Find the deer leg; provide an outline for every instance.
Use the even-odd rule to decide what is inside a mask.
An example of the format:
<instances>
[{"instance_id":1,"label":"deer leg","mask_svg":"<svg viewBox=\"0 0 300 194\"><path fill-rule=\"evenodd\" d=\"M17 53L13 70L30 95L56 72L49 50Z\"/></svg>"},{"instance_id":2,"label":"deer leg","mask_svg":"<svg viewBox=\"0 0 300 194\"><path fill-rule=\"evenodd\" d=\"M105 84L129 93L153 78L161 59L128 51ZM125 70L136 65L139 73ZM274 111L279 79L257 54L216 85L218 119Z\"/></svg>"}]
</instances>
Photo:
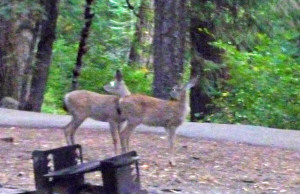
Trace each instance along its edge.
<instances>
[{"instance_id":1,"label":"deer leg","mask_svg":"<svg viewBox=\"0 0 300 194\"><path fill-rule=\"evenodd\" d=\"M120 133L120 137L121 149L121 153L125 153L127 151L126 144L126 137L124 133L124 131Z\"/></svg>"},{"instance_id":2,"label":"deer leg","mask_svg":"<svg viewBox=\"0 0 300 194\"><path fill-rule=\"evenodd\" d=\"M125 143L123 147L122 145L121 138L121 132L127 125L127 121L122 121L124 122L118 122L117 128L117 132L118 140L120 140L121 149L122 148L125 148ZM125 149L122 149L121 152L121 153L125 152Z\"/></svg>"},{"instance_id":3,"label":"deer leg","mask_svg":"<svg viewBox=\"0 0 300 194\"><path fill-rule=\"evenodd\" d=\"M131 128L131 130L129 130L127 136L126 141L126 145L128 152L129 150L129 146L130 138L134 129L138 126L136 125L132 125Z\"/></svg>"},{"instance_id":4,"label":"deer leg","mask_svg":"<svg viewBox=\"0 0 300 194\"><path fill-rule=\"evenodd\" d=\"M122 150L122 153L124 153L128 151L129 151L129 143L130 137L133 131L136 127L139 124L131 123L128 122L126 127L120 132L120 138Z\"/></svg>"},{"instance_id":5,"label":"deer leg","mask_svg":"<svg viewBox=\"0 0 300 194\"><path fill-rule=\"evenodd\" d=\"M176 133L176 128L169 128L167 129L166 129L168 136L169 152L169 163L171 166L175 166L176 164L175 165L174 154L174 148L175 150L174 146L176 137L175 131Z\"/></svg>"},{"instance_id":6,"label":"deer leg","mask_svg":"<svg viewBox=\"0 0 300 194\"><path fill-rule=\"evenodd\" d=\"M119 136L119 132L120 134L119 130L120 124L115 122L109 122L110 128L110 130L112 137L114 148L115 155L119 154L118 153L118 145L117 147Z\"/></svg>"},{"instance_id":7,"label":"deer leg","mask_svg":"<svg viewBox=\"0 0 300 194\"><path fill-rule=\"evenodd\" d=\"M64 129L65 136L67 144L70 145L74 145L75 143L74 139L74 135L77 129L85 119L80 119L73 117L71 121Z\"/></svg>"}]
</instances>

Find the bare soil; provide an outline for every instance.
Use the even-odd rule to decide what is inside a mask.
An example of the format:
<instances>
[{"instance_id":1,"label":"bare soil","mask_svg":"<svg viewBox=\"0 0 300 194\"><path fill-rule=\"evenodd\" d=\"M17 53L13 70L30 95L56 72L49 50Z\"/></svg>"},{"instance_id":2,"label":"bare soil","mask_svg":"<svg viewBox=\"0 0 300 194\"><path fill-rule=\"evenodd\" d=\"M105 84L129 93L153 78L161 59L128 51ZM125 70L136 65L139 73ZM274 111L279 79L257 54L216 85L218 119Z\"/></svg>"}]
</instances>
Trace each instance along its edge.
<instances>
[{"instance_id":1,"label":"bare soil","mask_svg":"<svg viewBox=\"0 0 300 194\"><path fill-rule=\"evenodd\" d=\"M132 138L130 147L137 151L140 157L141 178L142 186L154 193L168 192L166 193L300 193L300 153L293 151L269 147L255 146L239 143L180 137L177 138L176 167L169 167L168 160L167 140L163 135L147 133L135 133ZM0 186L10 188L15 187L25 189L34 190L34 185L31 155L33 150L45 150L59 147L65 145L64 135L61 129L32 129L10 128L0 128L0 139L10 137L14 139L0 140ZM83 146L84 159L87 161L97 159L102 159L113 156L113 148L110 133L105 131L89 130L82 130L77 131L76 142ZM87 179L93 183L98 185L101 181L101 174L90 174Z\"/></svg>"}]
</instances>

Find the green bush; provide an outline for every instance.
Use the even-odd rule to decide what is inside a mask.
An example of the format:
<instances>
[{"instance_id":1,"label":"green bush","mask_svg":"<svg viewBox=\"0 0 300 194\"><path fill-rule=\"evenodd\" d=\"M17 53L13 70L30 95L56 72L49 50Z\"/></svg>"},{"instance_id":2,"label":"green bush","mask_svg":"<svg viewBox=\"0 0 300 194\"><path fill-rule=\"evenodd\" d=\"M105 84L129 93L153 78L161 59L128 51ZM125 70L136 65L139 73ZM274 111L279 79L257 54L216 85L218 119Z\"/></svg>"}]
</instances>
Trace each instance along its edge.
<instances>
[{"instance_id":1,"label":"green bush","mask_svg":"<svg viewBox=\"0 0 300 194\"><path fill-rule=\"evenodd\" d=\"M239 123L255 125L261 125L270 127L294 129L300 129L300 72L299 57L295 56L295 52L298 48L293 40L300 34L295 33L293 35L289 34L290 39L286 39L286 34L272 39L262 34L258 34L259 43L253 52L238 51L234 46L220 42L215 43L215 45L226 50L225 59L228 66L230 78L220 87L217 95L214 100L215 105L218 107L215 113L206 118L207 121L225 123Z\"/></svg>"},{"instance_id":2,"label":"green bush","mask_svg":"<svg viewBox=\"0 0 300 194\"><path fill-rule=\"evenodd\" d=\"M79 80L80 89L84 89L101 93L104 93L103 86L108 83L113 79L116 69L122 70L126 82L130 90L134 93L138 93L151 94L152 74L145 68L138 68L127 66L129 52L132 40L136 18L127 7L125 1L119 1L112 0L108 1L95 1L91 8L95 14L87 42L87 47L88 51L83 58L82 71ZM60 5L60 13L57 24L57 38L53 47L53 59L50 69L42 111L52 113L63 113L62 106L64 96L70 89L71 85L72 73L75 63L77 55L80 33L84 23L83 17L84 1L74 0L62 1ZM131 2L138 6L139 2L135 0Z\"/></svg>"},{"instance_id":3,"label":"green bush","mask_svg":"<svg viewBox=\"0 0 300 194\"><path fill-rule=\"evenodd\" d=\"M108 55L98 57L87 56L84 58L84 62L79 80L80 89L84 89L100 93L105 93L103 86L114 79L115 71L119 68L123 73L124 79L129 88L132 93L139 93L151 95L152 74L145 68L132 67L122 64L125 62L120 59L112 58ZM55 42L53 52L54 55L52 64L50 69L45 98L42 109L43 112L54 113L64 113L63 108L63 98L66 93L70 91L72 74L73 67L74 68L77 50L77 44L71 45L66 43L65 39L60 39Z\"/></svg>"}]
</instances>

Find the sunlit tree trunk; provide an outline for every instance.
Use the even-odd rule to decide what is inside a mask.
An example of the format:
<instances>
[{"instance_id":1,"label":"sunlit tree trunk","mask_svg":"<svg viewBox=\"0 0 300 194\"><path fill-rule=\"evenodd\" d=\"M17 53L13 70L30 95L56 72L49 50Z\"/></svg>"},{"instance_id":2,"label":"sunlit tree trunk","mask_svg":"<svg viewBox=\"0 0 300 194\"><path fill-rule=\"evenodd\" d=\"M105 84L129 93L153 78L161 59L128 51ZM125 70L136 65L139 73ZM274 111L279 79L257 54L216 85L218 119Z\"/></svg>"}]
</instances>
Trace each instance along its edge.
<instances>
[{"instance_id":1,"label":"sunlit tree trunk","mask_svg":"<svg viewBox=\"0 0 300 194\"><path fill-rule=\"evenodd\" d=\"M28 34L28 38L26 39L27 43L27 48L26 46L27 51L26 60L25 59L26 63L24 66L24 71L23 69L21 77L22 79L20 85L20 95L19 99L20 103L19 109L24 110L26 110L26 107L25 107L29 99L30 91L31 87L32 73L32 65L34 58L34 48L35 50L38 35L39 27L40 27L39 22L36 22L35 27L32 27L30 30L30 34Z\"/></svg>"},{"instance_id":2,"label":"sunlit tree trunk","mask_svg":"<svg viewBox=\"0 0 300 194\"><path fill-rule=\"evenodd\" d=\"M184 58L185 47L186 21L186 0L155 0L155 16L154 45L154 73L153 92L156 97L164 99L168 99L171 88L179 82L182 78Z\"/></svg>"}]
</instances>

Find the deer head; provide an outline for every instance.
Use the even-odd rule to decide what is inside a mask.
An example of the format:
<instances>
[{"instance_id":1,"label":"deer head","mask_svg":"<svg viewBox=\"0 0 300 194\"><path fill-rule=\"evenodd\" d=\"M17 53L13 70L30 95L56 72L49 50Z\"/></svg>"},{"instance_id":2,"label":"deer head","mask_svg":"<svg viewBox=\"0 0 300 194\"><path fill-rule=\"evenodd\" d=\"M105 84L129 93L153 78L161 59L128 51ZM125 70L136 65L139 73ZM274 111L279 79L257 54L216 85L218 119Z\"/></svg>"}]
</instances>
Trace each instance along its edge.
<instances>
[{"instance_id":1,"label":"deer head","mask_svg":"<svg viewBox=\"0 0 300 194\"><path fill-rule=\"evenodd\" d=\"M170 95L173 99L178 100L183 96L186 92L187 91L191 88L195 86L199 78L199 76L192 78L189 82L184 85L183 84L174 86L172 91L171 91Z\"/></svg>"},{"instance_id":2,"label":"deer head","mask_svg":"<svg viewBox=\"0 0 300 194\"><path fill-rule=\"evenodd\" d=\"M110 83L104 86L104 90L109 93L112 94L114 94L123 97L131 94L131 93L128 89L124 81L123 80L123 76L119 69L118 71L117 69L115 76L115 80L110 82Z\"/></svg>"}]
</instances>

